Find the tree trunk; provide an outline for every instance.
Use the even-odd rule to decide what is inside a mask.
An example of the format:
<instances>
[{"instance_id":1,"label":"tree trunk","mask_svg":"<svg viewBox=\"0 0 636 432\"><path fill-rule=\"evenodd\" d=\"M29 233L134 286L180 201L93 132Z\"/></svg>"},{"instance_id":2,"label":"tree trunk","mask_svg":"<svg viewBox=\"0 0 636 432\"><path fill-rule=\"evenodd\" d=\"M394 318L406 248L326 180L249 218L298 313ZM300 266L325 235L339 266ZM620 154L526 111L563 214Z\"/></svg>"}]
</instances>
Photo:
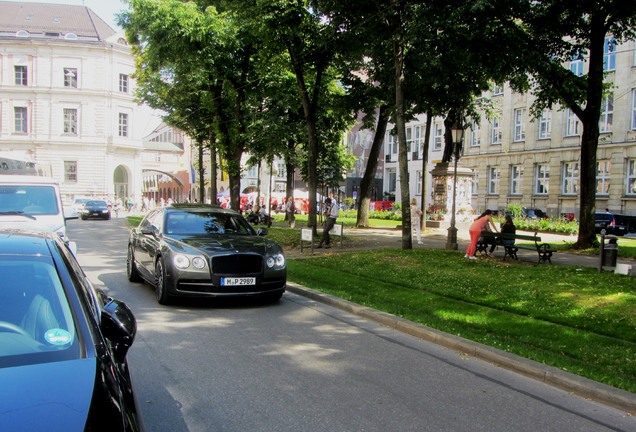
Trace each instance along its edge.
<instances>
[{"instance_id":1,"label":"tree trunk","mask_svg":"<svg viewBox=\"0 0 636 432\"><path fill-rule=\"evenodd\" d=\"M376 124L374 139L368 157L364 175L360 185L357 220L356 227L369 227L369 215L370 195L378 163L378 159L384 140L389 116L388 109L386 105L379 106L377 126Z\"/></svg>"},{"instance_id":2,"label":"tree trunk","mask_svg":"<svg viewBox=\"0 0 636 432\"><path fill-rule=\"evenodd\" d=\"M318 102L324 69L321 65L316 65L315 76L315 80L313 84L313 94L310 96L306 82L302 63L296 52L296 47L292 46L288 46L288 50L296 78L301 102L305 118L307 132L308 144L307 178L309 199L308 219L307 226L312 228L315 235L317 230L316 211L317 204L316 197L318 182L317 164L318 158L318 138L316 120L316 109Z\"/></svg>"},{"instance_id":3,"label":"tree trunk","mask_svg":"<svg viewBox=\"0 0 636 432\"><path fill-rule=\"evenodd\" d=\"M198 166L199 188L199 192L200 202L204 202L203 198L205 193L205 169L203 161L204 150L203 147L203 138L197 138L198 154Z\"/></svg>"},{"instance_id":4,"label":"tree trunk","mask_svg":"<svg viewBox=\"0 0 636 432\"><path fill-rule=\"evenodd\" d=\"M399 38L396 38L393 43L395 74L395 93L396 115L396 123L398 139L399 159L399 172L402 214L402 249L412 249L412 232L410 212L410 203L409 180L407 148L405 124L404 76L404 48Z\"/></svg>"},{"instance_id":5,"label":"tree trunk","mask_svg":"<svg viewBox=\"0 0 636 432\"><path fill-rule=\"evenodd\" d=\"M582 114L577 113L583 125L583 130L581 142L580 173L579 233L575 247L583 249L591 247L596 241L595 224L595 214L597 155L599 132L599 121L601 110L603 79L603 56L604 40L606 35L602 20L598 16L593 16L591 33L588 82L586 107Z\"/></svg>"},{"instance_id":6,"label":"tree trunk","mask_svg":"<svg viewBox=\"0 0 636 432\"><path fill-rule=\"evenodd\" d=\"M421 211L422 211L421 228L425 229L426 225L427 205L427 185L426 181L427 177L427 171L426 173L428 158L429 144L433 113L429 110L427 113L427 118L425 135L423 147L422 164L422 188Z\"/></svg>"},{"instance_id":7,"label":"tree trunk","mask_svg":"<svg viewBox=\"0 0 636 432\"><path fill-rule=\"evenodd\" d=\"M288 156L285 161L286 167L286 202L291 196L293 200L294 184L294 180L295 166L291 161L290 163L291 156ZM294 149L294 144L292 140L288 140L288 155L291 155ZM290 223L293 223L295 219L294 213L291 213L289 219L286 211L285 213L285 220L289 220Z\"/></svg>"},{"instance_id":8,"label":"tree trunk","mask_svg":"<svg viewBox=\"0 0 636 432\"><path fill-rule=\"evenodd\" d=\"M217 184L217 162L216 139L215 134L213 129L211 127L209 137L210 161L210 192L213 205L216 201L216 198L218 193Z\"/></svg>"}]
</instances>

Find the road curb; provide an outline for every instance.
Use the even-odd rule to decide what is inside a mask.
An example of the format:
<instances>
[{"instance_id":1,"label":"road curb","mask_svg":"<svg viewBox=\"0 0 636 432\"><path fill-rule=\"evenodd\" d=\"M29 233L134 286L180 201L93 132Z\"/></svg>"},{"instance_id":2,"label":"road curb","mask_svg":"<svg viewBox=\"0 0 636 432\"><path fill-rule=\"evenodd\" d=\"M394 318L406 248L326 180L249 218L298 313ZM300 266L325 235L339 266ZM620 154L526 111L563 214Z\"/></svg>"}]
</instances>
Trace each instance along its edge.
<instances>
[{"instance_id":1,"label":"road curb","mask_svg":"<svg viewBox=\"0 0 636 432\"><path fill-rule=\"evenodd\" d=\"M287 282L287 291L294 293L319 302L370 320L385 326L410 335L474 357L574 394L583 398L590 399L626 412L631 415L636 414L636 394L619 389L540 363L472 341L412 322L394 315L363 306L296 284Z\"/></svg>"}]
</instances>

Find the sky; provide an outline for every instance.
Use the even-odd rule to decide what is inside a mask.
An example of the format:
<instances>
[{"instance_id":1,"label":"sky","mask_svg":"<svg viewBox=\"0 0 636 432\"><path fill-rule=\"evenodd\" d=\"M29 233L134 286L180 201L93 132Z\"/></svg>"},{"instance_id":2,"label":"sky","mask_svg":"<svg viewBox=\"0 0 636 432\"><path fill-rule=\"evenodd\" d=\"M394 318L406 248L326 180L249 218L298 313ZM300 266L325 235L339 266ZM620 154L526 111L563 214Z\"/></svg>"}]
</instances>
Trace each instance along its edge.
<instances>
[{"instance_id":1,"label":"sky","mask_svg":"<svg viewBox=\"0 0 636 432\"><path fill-rule=\"evenodd\" d=\"M101 18L116 30L121 30L115 23L115 14L127 8L126 4L120 0L19 0L23 2L37 3L66 4L80 6L87 6Z\"/></svg>"}]
</instances>

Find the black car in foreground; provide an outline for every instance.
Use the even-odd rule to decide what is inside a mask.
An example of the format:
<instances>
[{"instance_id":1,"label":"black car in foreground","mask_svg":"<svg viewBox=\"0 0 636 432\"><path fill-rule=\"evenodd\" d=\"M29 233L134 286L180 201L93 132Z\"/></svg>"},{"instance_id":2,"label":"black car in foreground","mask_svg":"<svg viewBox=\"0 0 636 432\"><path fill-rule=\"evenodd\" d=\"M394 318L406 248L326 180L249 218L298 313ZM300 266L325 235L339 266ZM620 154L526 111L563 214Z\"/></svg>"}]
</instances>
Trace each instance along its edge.
<instances>
[{"instance_id":1,"label":"black car in foreground","mask_svg":"<svg viewBox=\"0 0 636 432\"><path fill-rule=\"evenodd\" d=\"M109 206L107 202L103 200L88 200L84 205L80 212L81 218L82 220L86 220L91 218L95 218L109 220L111 217L111 211Z\"/></svg>"},{"instance_id":2,"label":"black car in foreground","mask_svg":"<svg viewBox=\"0 0 636 432\"><path fill-rule=\"evenodd\" d=\"M136 320L126 304L110 298L92 286L67 245L56 234L8 229L0 229L0 384L0 431L140 431L134 394L125 355L135 338Z\"/></svg>"},{"instance_id":3,"label":"black car in foreground","mask_svg":"<svg viewBox=\"0 0 636 432\"><path fill-rule=\"evenodd\" d=\"M174 296L201 297L260 297L273 301L279 300L286 289L286 263L282 248L276 242L262 237L268 233L263 227L256 232L239 212L211 205L194 204L182 205L178 204L152 210L131 233L128 245L127 272L130 281L144 280L154 286L157 300L162 304L169 303Z\"/></svg>"}]
</instances>

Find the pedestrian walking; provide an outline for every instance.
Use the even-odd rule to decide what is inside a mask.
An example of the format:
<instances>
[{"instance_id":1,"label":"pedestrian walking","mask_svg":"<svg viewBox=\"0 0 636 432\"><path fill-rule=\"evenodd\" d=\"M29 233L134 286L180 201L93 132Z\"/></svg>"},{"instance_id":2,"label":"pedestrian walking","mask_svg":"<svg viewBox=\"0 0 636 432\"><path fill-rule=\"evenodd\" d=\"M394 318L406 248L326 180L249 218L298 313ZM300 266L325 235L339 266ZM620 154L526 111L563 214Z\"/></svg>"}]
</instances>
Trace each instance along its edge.
<instances>
[{"instance_id":1,"label":"pedestrian walking","mask_svg":"<svg viewBox=\"0 0 636 432\"><path fill-rule=\"evenodd\" d=\"M319 244L316 248L322 248L324 243L324 248L330 248L330 236L329 232L333 227L339 214L339 208L338 204L331 193L331 197L325 199L325 204L326 208L324 214L327 216L323 230L322 236Z\"/></svg>"},{"instance_id":2,"label":"pedestrian walking","mask_svg":"<svg viewBox=\"0 0 636 432\"><path fill-rule=\"evenodd\" d=\"M285 210L287 217L288 223L291 228L295 228L295 208L293 198L292 196L289 196L286 201L285 206Z\"/></svg>"},{"instance_id":3,"label":"pedestrian walking","mask_svg":"<svg viewBox=\"0 0 636 432\"><path fill-rule=\"evenodd\" d=\"M421 236L421 223L422 213L421 209L417 205L417 200L414 198L412 198L410 207L411 219L411 223L412 229L415 229L416 235L417 240L419 245L423 244Z\"/></svg>"}]
</instances>

